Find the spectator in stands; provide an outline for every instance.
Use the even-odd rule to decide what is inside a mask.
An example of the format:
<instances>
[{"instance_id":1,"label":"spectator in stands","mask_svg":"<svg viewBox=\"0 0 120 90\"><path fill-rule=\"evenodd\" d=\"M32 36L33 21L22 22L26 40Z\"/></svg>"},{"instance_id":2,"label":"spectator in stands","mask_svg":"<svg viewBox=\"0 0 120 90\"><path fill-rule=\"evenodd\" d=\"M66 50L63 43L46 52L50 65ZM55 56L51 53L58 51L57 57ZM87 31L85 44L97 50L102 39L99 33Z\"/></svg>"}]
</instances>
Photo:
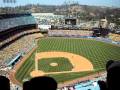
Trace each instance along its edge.
<instances>
[{"instance_id":1,"label":"spectator in stands","mask_svg":"<svg viewBox=\"0 0 120 90\"><path fill-rule=\"evenodd\" d=\"M31 80L24 83L23 88L25 90L57 90L57 83L53 78L45 76L40 76L42 77L36 77L31 79Z\"/></svg>"},{"instance_id":2,"label":"spectator in stands","mask_svg":"<svg viewBox=\"0 0 120 90\"><path fill-rule=\"evenodd\" d=\"M10 80L4 76L0 76L0 90L10 90Z\"/></svg>"},{"instance_id":3,"label":"spectator in stands","mask_svg":"<svg viewBox=\"0 0 120 90\"><path fill-rule=\"evenodd\" d=\"M100 81L98 83L101 89L101 90L105 90L103 87L104 87L108 88L106 90L120 90L120 82L119 84L120 78L120 61L115 61L109 60L111 61L108 61L106 65L107 73L107 81L106 82Z\"/></svg>"},{"instance_id":4,"label":"spectator in stands","mask_svg":"<svg viewBox=\"0 0 120 90\"><path fill-rule=\"evenodd\" d=\"M108 67L107 72L107 82L108 90L120 90L120 82L119 84L120 78L120 61L115 61Z\"/></svg>"},{"instance_id":5,"label":"spectator in stands","mask_svg":"<svg viewBox=\"0 0 120 90\"><path fill-rule=\"evenodd\" d=\"M23 90L30 90L30 85L29 87L30 83L31 82L27 81L23 83Z\"/></svg>"},{"instance_id":6,"label":"spectator in stands","mask_svg":"<svg viewBox=\"0 0 120 90\"><path fill-rule=\"evenodd\" d=\"M107 90L106 83L103 81L98 81L98 82L100 89L101 90Z\"/></svg>"},{"instance_id":7,"label":"spectator in stands","mask_svg":"<svg viewBox=\"0 0 120 90\"><path fill-rule=\"evenodd\" d=\"M107 70L109 66L113 63L115 62L113 60L109 60L106 65L106 70Z\"/></svg>"}]
</instances>

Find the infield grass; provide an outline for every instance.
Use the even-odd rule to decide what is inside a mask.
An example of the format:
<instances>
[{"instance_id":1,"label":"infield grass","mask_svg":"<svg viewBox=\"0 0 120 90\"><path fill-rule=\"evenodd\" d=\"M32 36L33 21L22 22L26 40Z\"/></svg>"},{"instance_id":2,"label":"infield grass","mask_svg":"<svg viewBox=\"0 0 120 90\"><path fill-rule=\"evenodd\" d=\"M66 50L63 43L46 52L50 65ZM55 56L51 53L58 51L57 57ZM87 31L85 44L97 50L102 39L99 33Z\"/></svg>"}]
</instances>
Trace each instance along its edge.
<instances>
[{"instance_id":1,"label":"infield grass","mask_svg":"<svg viewBox=\"0 0 120 90\"><path fill-rule=\"evenodd\" d=\"M74 68L73 67L72 65L67 58L59 57L61 58L44 58L40 60L39 61L38 66L39 70L41 70L45 72L50 72L48 73L53 72L57 72L66 71L70 71ZM56 63L59 65L55 66L50 66L51 63Z\"/></svg>"}]
</instances>

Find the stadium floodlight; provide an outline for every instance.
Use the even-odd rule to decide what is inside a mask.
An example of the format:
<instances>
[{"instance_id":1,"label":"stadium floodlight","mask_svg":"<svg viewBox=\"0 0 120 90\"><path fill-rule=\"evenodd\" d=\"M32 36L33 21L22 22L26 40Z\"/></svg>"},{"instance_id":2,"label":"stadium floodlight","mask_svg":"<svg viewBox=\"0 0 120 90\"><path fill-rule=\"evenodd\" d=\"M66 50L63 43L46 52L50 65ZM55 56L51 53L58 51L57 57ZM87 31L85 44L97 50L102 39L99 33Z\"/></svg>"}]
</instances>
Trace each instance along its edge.
<instances>
[{"instance_id":1,"label":"stadium floodlight","mask_svg":"<svg viewBox=\"0 0 120 90\"><path fill-rule=\"evenodd\" d=\"M2 0L4 4L2 4L6 6L4 7L8 7L4 9L6 10L3 12L8 14L9 13L13 13L14 9L15 8L9 7L10 3L12 7L12 5L15 6L12 4L15 4L17 0Z\"/></svg>"},{"instance_id":2,"label":"stadium floodlight","mask_svg":"<svg viewBox=\"0 0 120 90\"><path fill-rule=\"evenodd\" d=\"M16 0L3 0L3 3L16 3Z\"/></svg>"}]
</instances>

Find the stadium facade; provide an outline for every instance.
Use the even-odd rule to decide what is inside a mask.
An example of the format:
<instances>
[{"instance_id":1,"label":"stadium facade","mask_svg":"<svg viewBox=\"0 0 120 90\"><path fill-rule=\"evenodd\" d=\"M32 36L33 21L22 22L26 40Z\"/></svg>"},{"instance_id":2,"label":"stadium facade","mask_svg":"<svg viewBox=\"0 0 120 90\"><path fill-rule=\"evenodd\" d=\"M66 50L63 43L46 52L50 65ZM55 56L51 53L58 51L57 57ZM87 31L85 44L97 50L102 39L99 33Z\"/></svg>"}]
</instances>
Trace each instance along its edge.
<instances>
[{"instance_id":1,"label":"stadium facade","mask_svg":"<svg viewBox=\"0 0 120 90\"><path fill-rule=\"evenodd\" d=\"M1 53L0 58L3 59L3 60L1 60L0 61L2 61L3 61L6 66L13 66L11 65L15 66L14 65L22 56L23 52L20 51L22 50L19 50L12 55L12 57L7 58L4 58L4 56L2 56L2 53L6 52L4 50L5 47L9 47L7 46L12 44L10 43L13 43L22 37L24 37L24 36L36 33L40 32L38 31L40 30L36 30L37 26L36 22L34 18L31 14L27 13L22 14L24 13L21 14L1 14L0 17L0 47ZM6 60L5 61L4 59L8 59ZM13 59L11 60L10 58L11 58ZM18 55L15 55L16 54ZM16 57L13 57L14 56Z\"/></svg>"}]
</instances>

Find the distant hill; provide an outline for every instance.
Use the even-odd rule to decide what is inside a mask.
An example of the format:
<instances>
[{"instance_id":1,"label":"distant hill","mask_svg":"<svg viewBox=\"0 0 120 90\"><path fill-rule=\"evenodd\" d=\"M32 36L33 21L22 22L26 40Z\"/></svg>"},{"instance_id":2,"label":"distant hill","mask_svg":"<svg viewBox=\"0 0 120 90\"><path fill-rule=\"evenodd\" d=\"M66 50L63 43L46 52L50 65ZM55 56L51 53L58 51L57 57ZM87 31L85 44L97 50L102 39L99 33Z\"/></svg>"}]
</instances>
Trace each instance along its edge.
<instances>
[{"instance_id":1,"label":"distant hill","mask_svg":"<svg viewBox=\"0 0 120 90\"><path fill-rule=\"evenodd\" d=\"M103 12L103 13L107 11L105 10L111 10L116 8L109 7L95 6L82 5L76 4L71 4L70 6L66 5L54 6L56 5L42 5L36 4L38 5L30 5L20 6L13 8L10 7L0 8L0 13L6 13L4 12L12 13L9 11L13 10L15 12L19 12L17 13L24 12L31 12L29 11L33 12L42 13L47 13L45 12L50 13L56 13L60 14L58 13L62 14L60 13L65 14L63 13L69 10L67 9L70 9L74 11L76 9L77 12L87 12L96 13ZM120 9L119 7L118 9Z\"/></svg>"},{"instance_id":2,"label":"distant hill","mask_svg":"<svg viewBox=\"0 0 120 90\"><path fill-rule=\"evenodd\" d=\"M61 5L57 6L53 5L42 5L36 4L38 5L30 5L20 6L12 8L10 7L0 8L0 13L21 13L25 12L24 13L28 12L32 13L30 12L35 13L51 13L63 15L68 15L69 13L73 15L78 17L78 18L86 20L97 19L101 18L108 17L108 19L112 17L110 16L115 16L113 17L117 18L119 17L120 19L120 8L107 7L103 6L95 6L81 5L77 4L65 5Z\"/></svg>"}]
</instances>

